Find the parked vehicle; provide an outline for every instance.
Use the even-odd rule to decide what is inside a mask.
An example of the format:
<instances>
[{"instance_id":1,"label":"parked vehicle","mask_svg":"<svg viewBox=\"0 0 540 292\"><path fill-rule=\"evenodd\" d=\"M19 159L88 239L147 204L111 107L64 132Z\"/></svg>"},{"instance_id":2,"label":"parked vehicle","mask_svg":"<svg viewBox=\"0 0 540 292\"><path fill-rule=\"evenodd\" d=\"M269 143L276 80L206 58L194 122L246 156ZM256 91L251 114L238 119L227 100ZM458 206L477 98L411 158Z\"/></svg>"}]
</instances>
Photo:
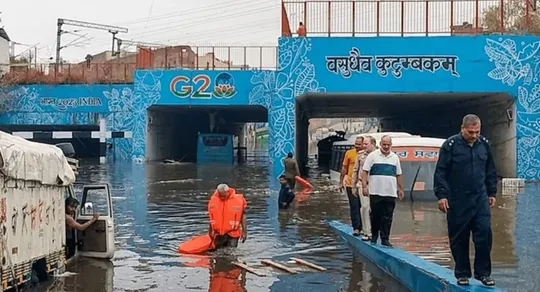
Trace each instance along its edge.
<instances>
[{"instance_id":1,"label":"parked vehicle","mask_svg":"<svg viewBox=\"0 0 540 292\"><path fill-rule=\"evenodd\" d=\"M49 274L63 272L67 262L65 251L66 243L65 198L75 196L73 185L75 183L78 160L66 158L61 149L53 145L32 142L0 131L0 184L2 188L0 195L0 222L1 280L0 291L9 290L31 280L38 281L46 280ZM75 235L75 240L78 247L78 256L105 258L112 258L114 254L114 225L109 185L87 185L83 186L80 214L77 219L80 223L90 219L93 213L88 215L89 208L83 211L85 205L100 213L99 219L86 230Z\"/></svg>"}]
</instances>

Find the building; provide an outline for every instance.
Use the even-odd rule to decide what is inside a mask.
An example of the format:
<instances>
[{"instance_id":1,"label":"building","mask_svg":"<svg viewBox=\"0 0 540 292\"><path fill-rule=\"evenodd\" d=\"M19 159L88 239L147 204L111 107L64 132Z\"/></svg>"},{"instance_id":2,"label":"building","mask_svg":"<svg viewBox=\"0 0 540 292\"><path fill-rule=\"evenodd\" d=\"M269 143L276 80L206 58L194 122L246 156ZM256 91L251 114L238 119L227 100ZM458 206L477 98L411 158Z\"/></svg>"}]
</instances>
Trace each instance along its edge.
<instances>
[{"instance_id":1,"label":"building","mask_svg":"<svg viewBox=\"0 0 540 292\"><path fill-rule=\"evenodd\" d=\"M234 64L229 60L224 60L216 57L214 52L199 52L199 50L185 45L157 48L151 50L151 57L146 66L153 68L180 68L203 69L247 69L248 66ZM106 51L92 56L90 64L137 64L137 53L133 52L121 52L121 56L112 56L111 51ZM81 62L83 64L88 62Z\"/></svg>"},{"instance_id":2,"label":"building","mask_svg":"<svg viewBox=\"0 0 540 292\"><path fill-rule=\"evenodd\" d=\"M0 76L8 72L9 72L10 54L10 39L6 32L4 28L0 28Z\"/></svg>"}]
</instances>

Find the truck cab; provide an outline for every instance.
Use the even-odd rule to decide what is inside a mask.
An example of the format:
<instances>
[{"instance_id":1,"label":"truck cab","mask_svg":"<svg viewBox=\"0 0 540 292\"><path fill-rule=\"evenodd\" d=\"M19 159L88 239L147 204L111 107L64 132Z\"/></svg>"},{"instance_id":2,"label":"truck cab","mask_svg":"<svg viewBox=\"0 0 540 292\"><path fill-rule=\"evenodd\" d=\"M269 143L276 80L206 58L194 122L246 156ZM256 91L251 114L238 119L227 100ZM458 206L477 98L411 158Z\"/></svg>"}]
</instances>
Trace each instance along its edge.
<instances>
[{"instance_id":1,"label":"truck cab","mask_svg":"<svg viewBox=\"0 0 540 292\"><path fill-rule=\"evenodd\" d=\"M106 259L113 258L115 251L115 235L113 206L110 187L109 184L75 184L75 187L72 185L67 188L65 200L69 197L81 199L75 218L78 223L83 224L92 219L94 212L99 214L99 219L83 231L76 230L66 227L66 246L71 247L74 251L74 255L67 252L66 257L69 260L77 256ZM68 162L77 176L79 164L78 160L71 158L67 158Z\"/></svg>"}]
</instances>

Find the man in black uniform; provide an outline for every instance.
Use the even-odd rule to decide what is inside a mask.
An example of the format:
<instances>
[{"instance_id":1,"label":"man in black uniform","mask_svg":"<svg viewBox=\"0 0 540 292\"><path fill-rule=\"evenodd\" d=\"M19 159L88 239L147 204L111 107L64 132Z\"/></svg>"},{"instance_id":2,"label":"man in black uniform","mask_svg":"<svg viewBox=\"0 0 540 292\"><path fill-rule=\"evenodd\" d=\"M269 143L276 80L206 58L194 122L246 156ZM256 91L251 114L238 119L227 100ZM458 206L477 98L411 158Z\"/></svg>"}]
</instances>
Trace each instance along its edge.
<instances>
[{"instance_id":1,"label":"man in black uniform","mask_svg":"<svg viewBox=\"0 0 540 292\"><path fill-rule=\"evenodd\" d=\"M491 214L490 207L494 207L496 200L497 184L496 171L490 147L486 138L480 135L481 122L478 116L470 114L464 117L461 126L461 133L448 138L440 149L439 156L434 176L434 190L437 197L439 209L447 215L448 231L450 246L455 263L455 276L459 285L468 285L471 274L469 255L469 244L471 231L475 247L474 277L487 286L494 286L495 282L490 278L491 272L491 260L490 256L492 245Z\"/></svg>"}]
</instances>

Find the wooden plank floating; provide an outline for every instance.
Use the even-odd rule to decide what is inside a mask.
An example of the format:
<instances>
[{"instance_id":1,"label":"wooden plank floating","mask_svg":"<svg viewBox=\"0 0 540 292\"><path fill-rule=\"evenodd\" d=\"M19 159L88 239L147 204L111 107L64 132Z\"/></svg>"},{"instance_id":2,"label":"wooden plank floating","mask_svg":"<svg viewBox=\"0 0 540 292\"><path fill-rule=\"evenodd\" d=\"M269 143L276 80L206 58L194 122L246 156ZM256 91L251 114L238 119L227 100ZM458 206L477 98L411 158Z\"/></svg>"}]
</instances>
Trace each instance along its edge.
<instances>
[{"instance_id":1,"label":"wooden plank floating","mask_svg":"<svg viewBox=\"0 0 540 292\"><path fill-rule=\"evenodd\" d=\"M247 271L260 277L264 277L265 275L259 272L253 268L249 266L244 263L234 262L232 262L232 264Z\"/></svg>"},{"instance_id":2,"label":"wooden plank floating","mask_svg":"<svg viewBox=\"0 0 540 292\"><path fill-rule=\"evenodd\" d=\"M281 264L273 261L271 260L261 260L261 263L267 265L268 265L281 270L287 272L291 274L296 274L297 272L292 269Z\"/></svg>"},{"instance_id":3,"label":"wooden plank floating","mask_svg":"<svg viewBox=\"0 0 540 292\"><path fill-rule=\"evenodd\" d=\"M310 262L297 258L293 258L289 258L293 261L299 264L304 265L317 270L322 271L327 271L328 269Z\"/></svg>"}]
</instances>

